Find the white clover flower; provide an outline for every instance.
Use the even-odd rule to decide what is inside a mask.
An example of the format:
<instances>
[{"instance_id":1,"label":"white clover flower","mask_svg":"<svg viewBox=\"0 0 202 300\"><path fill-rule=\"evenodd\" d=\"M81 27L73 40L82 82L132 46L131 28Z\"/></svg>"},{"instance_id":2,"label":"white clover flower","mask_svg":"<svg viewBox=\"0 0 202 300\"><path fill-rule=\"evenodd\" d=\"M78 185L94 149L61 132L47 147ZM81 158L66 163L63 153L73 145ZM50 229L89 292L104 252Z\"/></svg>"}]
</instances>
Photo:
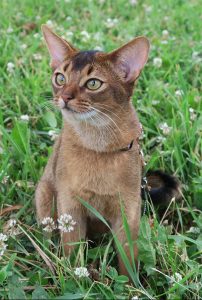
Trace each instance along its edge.
<instances>
[{"instance_id":1,"label":"white clover flower","mask_svg":"<svg viewBox=\"0 0 202 300\"><path fill-rule=\"evenodd\" d=\"M14 71L15 66L12 62L8 62L7 65L7 72L9 73L13 73Z\"/></svg>"},{"instance_id":2,"label":"white clover flower","mask_svg":"<svg viewBox=\"0 0 202 300\"><path fill-rule=\"evenodd\" d=\"M42 55L40 53L37 53L33 54L33 56L34 60L39 61L43 60L42 59Z\"/></svg>"},{"instance_id":3,"label":"white clover flower","mask_svg":"<svg viewBox=\"0 0 202 300\"><path fill-rule=\"evenodd\" d=\"M165 142L166 140L166 138L162 136L157 136L156 139L157 143Z\"/></svg>"},{"instance_id":4,"label":"white clover flower","mask_svg":"<svg viewBox=\"0 0 202 300\"><path fill-rule=\"evenodd\" d=\"M168 44L168 41L167 40L163 40L162 39L161 44Z\"/></svg>"},{"instance_id":5,"label":"white clover flower","mask_svg":"<svg viewBox=\"0 0 202 300\"><path fill-rule=\"evenodd\" d=\"M66 19L66 21L69 21L67 22L72 21L72 17L71 16L67 16Z\"/></svg>"},{"instance_id":6,"label":"white clover flower","mask_svg":"<svg viewBox=\"0 0 202 300\"><path fill-rule=\"evenodd\" d=\"M200 58L200 53L196 51L195 50L192 54L192 60L197 63L200 63L202 60L201 56Z\"/></svg>"},{"instance_id":7,"label":"white clover flower","mask_svg":"<svg viewBox=\"0 0 202 300\"><path fill-rule=\"evenodd\" d=\"M7 33L12 33L13 32L13 28L9 26L7 29Z\"/></svg>"},{"instance_id":8,"label":"white clover flower","mask_svg":"<svg viewBox=\"0 0 202 300\"><path fill-rule=\"evenodd\" d=\"M175 274L170 277L170 279L171 283L178 282L182 280L182 275L181 274L176 272Z\"/></svg>"},{"instance_id":9,"label":"white clover flower","mask_svg":"<svg viewBox=\"0 0 202 300\"><path fill-rule=\"evenodd\" d=\"M138 300L140 298L138 296L134 296L130 299L133 300Z\"/></svg>"},{"instance_id":10,"label":"white clover flower","mask_svg":"<svg viewBox=\"0 0 202 300\"><path fill-rule=\"evenodd\" d=\"M197 117L197 114L195 112L193 108L189 108L190 118L193 122Z\"/></svg>"},{"instance_id":11,"label":"white clover flower","mask_svg":"<svg viewBox=\"0 0 202 300\"><path fill-rule=\"evenodd\" d=\"M8 227L12 227L16 226L17 222L15 219L10 219L8 225L10 226Z\"/></svg>"},{"instance_id":12,"label":"white clover flower","mask_svg":"<svg viewBox=\"0 0 202 300\"><path fill-rule=\"evenodd\" d=\"M167 39L169 35L169 31L167 30L163 30L162 33L163 38L166 39Z\"/></svg>"},{"instance_id":13,"label":"white clover flower","mask_svg":"<svg viewBox=\"0 0 202 300\"><path fill-rule=\"evenodd\" d=\"M166 21L168 21L169 20L169 16L164 16L163 20Z\"/></svg>"},{"instance_id":14,"label":"white clover flower","mask_svg":"<svg viewBox=\"0 0 202 300\"><path fill-rule=\"evenodd\" d=\"M40 37L40 34L38 33L36 33L32 36L37 39L38 38Z\"/></svg>"},{"instance_id":15,"label":"white clover flower","mask_svg":"<svg viewBox=\"0 0 202 300\"><path fill-rule=\"evenodd\" d=\"M168 226L168 220L166 218L163 222L164 227L165 226Z\"/></svg>"},{"instance_id":16,"label":"white clover flower","mask_svg":"<svg viewBox=\"0 0 202 300\"><path fill-rule=\"evenodd\" d=\"M80 278L85 277L89 277L89 273L86 267L79 267L75 269L74 274Z\"/></svg>"},{"instance_id":17,"label":"white clover flower","mask_svg":"<svg viewBox=\"0 0 202 300\"><path fill-rule=\"evenodd\" d=\"M23 50L27 48L27 45L26 44L22 44L21 46L21 50L22 48Z\"/></svg>"},{"instance_id":18,"label":"white clover flower","mask_svg":"<svg viewBox=\"0 0 202 300\"><path fill-rule=\"evenodd\" d=\"M65 34L61 36L63 39L68 39L68 40L72 38L73 36L73 32L69 31L68 31L66 32L65 33Z\"/></svg>"},{"instance_id":19,"label":"white clover flower","mask_svg":"<svg viewBox=\"0 0 202 300\"><path fill-rule=\"evenodd\" d=\"M200 228L196 227L190 227L188 231L185 232L190 233L199 234L200 232Z\"/></svg>"},{"instance_id":20,"label":"white clover flower","mask_svg":"<svg viewBox=\"0 0 202 300\"><path fill-rule=\"evenodd\" d=\"M107 18L106 22L105 23L105 24L107 28L111 28L115 26L118 22L118 19L117 18L111 19L112 18Z\"/></svg>"},{"instance_id":21,"label":"white clover flower","mask_svg":"<svg viewBox=\"0 0 202 300\"><path fill-rule=\"evenodd\" d=\"M65 34L67 38L70 38L74 35L72 31L67 31Z\"/></svg>"},{"instance_id":22,"label":"white clover flower","mask_svg":"<svg viewBox=\"0 0 202 300\"><path fill-rule=\"evenodd\" d=\"M4 256L3 255L7 247L7 244L4 242L6 242L8 238L7 235L6 235L2 233L0 233L0 256Z\"/></svg>"},{"instance_id":23,"label":"white clover flower","mask_svg":"<svg viewBox=\"0 0 202 300\"><path fill-rule=\"evenodd\" d=\"M103 48L99 46L95 46L94 49L94 50L99 51L103 51Z\"/></svg>"},{"instance_id":24,"label":"white clover flower","mask_svg":"<svg viewBox=\"0 0 202 300\"><path fill-rule=\"evenodd\" d=\"M21 115L20 118L22 121L29 121L29 115Z\"/></svg>"},{"instance_id":25,"label":"white clover flower","mask_svg":"<svg viewBox=\"0 0 202 300\"><path fill-rule=\"evenodd\" d=\"M63 232L70 232L74 230L74 226L76 223L72 218L72 216L67 214L64 214L60 216L58 220L58 229L62 231Z\"/></svg>"},{"instance_id":26,"label":"white clover flower","mask_svg":"<svg viewBox=\"0 0 202 300\"><path fill-rule=\"evenodd\" d=\"M52 217L46 217L42 220L41 224L43 225L43 230L47 232L51 232L56 229L56 226L54 221Z\"/></svg>"},{"instance_id":27,"label":"white clover flower","mask_svg":"<svg viewBox=\"0 0 202 300\"><path fill-rule=\"evenodd\" d=\"M134 6L138 4L138 1L136 0L131 0L129 1L132 6Z\"/></svg>"},{"instance_id":28,"label":"white clover flower","mask_svg":"<svg viewBox=\"0 0 202 300\"><path fill-rule=\"evenodd\" d=\"M89 40L90 39L90 35L87 31L83 30L85 31L81 31L81 33L80 33L82 37L82 41L85 42Z\"/></svg>"},{"instance_id":29,"label":"white clover flower","mask_svg":"<svg viewBox=\"0 0 202 300\"><path fill-rule=\"evenodd\" d=\"M146 13L150 13L152 11L152 7L151 6L143 5Z\"/></svg>"},{"instance_id":30,"label":"white clover flower","mask_svg":"<svg viewBox=\"0 0 202 300\"><path fill-rule=\"evenodd\" d=\"M160 68L162 65L162 59L159 57L155 57L153 60L153 65L158 68Z\"/></svg>"},{"instance_id":31,"label":"white clover flower","mask_svg":"<svg viewBox=\"0 0 202 300\"><path fill-rule=\"evenodd\" d=\"M183 90L176 90L175 93L176 96L180 98L181 97L182 97L184 93Z\"/></svg>"},{"instance_id":32,"label":"white clover flower","mask_svg":"<svg viewBox=\"0 0 202 300\"><path fill-rule=\"evenodd\" d=\"M10 176L9 175L5 175L2 179L2 183L5 184L7 184L8 181Z\"/></svg>"},{"instance_id":33,"label":"white clover flower","mask_svg":"<svg viewBox=\"0 0 202 300\"><path fill-rule=\"evenodd\" d=\"M53 130L49 130L48 133L48 134L51 138L52 142L53 141L58 137L58 133L57 132Z\"/></svg>"},{"instance_id":34,"label":"white clover flower","mask_svg":"<svg viewBox=\"0 0 202 300\"><path fill-rule=\"evenodd\" d=\"M6 235L2 233L0 233L0 242L3 241L4 242L8 240L8 239L7 235Z\"/></svg>"},{"instance_id":35,"label":"white clover flower","mask_svg":"<svg viewBox=\"0 0 202 300\"><path fill-rule=\"evenodd\" d=\"M152 105L157 105L161 102L159 100L152 100Z\"/></svg>"},{"instance_id":36,"label":"white clover flower","mask_svg":"<svg viewBox=\"0 0 202 300\"><path fill-rule=\"evenodd\" d=\"M168 126L168 125L165 121L163 124L162 122L159 126L159 127L162 131L164 135L168 135L170 132L172 128Z\"/></svg>"},{"instance_id":37,"label":"white clover flower","mask_svg":"<svg viewBox=\"0 0 202 300\"><path fill-rule=\"evenodd\" d=\"M7 234L10 236L15 236L19 234L20 233L19 229L17 225L17 221L14 219L10 219L8 222L6 228L7 226Z\"/></svg>"},{"instance_id":38,"label":"white clover flower","mask_svg":"<svg viewBox=\"0 0 202 300\"><path fill-rule=\"evenodd\" d=\"M47 20L46 24L50 27L53 27L53 22L51 20Z\"/></svg>"}]
</instances>

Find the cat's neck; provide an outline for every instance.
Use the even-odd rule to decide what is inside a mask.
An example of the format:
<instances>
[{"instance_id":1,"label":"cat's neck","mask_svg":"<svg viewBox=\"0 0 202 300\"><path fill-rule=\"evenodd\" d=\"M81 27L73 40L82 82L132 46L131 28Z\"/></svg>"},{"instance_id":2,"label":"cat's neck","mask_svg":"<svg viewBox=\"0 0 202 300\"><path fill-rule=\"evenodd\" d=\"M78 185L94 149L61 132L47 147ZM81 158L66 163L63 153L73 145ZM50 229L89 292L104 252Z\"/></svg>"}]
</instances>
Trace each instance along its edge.
<instances>
[{"instance_id":1,"label":"cat's neck","mask_svg":"<svg viewBox=\"0 0 202 300\"><path fill-rule=\"evenodd\" d=\"M70 124L65 120L64 124L63 134L67 140L75 145L81 146L88 149L93 150L97 152L110 152L127 147L131 142L137 140L141 134L141 126L138 119L135 110L130 104L126 112L117 112L116 115L110 115L110 118L108 118L108 122L100 124L97 120L88 123L84 121L78 122L73 123L75 124Z\"/></svg>"}]
</instances>

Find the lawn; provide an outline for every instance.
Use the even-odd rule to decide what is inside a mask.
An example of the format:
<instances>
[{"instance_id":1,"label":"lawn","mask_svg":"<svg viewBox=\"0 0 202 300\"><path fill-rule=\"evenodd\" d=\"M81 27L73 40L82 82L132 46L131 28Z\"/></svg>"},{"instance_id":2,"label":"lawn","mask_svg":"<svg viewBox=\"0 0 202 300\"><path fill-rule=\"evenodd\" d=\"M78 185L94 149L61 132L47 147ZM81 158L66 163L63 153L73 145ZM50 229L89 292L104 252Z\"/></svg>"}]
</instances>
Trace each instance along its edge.
<instances>
[{"instance_id":1,"label":"lawn","mask_svg":"<svg viewBox=\"0 0 202 300\"><path fill-rule=\"evenodd\" d=\"M67 0L50 1L46 0L24 0L18 1L2 0L0 6L0 67L0 201L0 299L155 299L202 299L202 217L201 136L202 123L201 110L202 52L201 29L202 14L200 0L169 0L165 1L155 0L130 1L122 0L113 1ZM78 241L76 254L70 258L65 258L57 233L50 239L49 235L44 236L42 230L37 225L33 202L35 188L52 149L53 142L62 125L61 115L51 104L51 89L49 55L42 38L40 27L46 22L55 31L80 49L94 49L111 51L138 35L145 35L150 40L151 46L149 60L137 84L133 99L138 115L144 129L144 134L141 142L147 164L144 170L160 168L180 178L182 189L182 199L178 201L172 200L163 214L147 202L143 206L143 213L138 241L139 249L139 267L127 265L133 274L133 284L130 284L127 277L118 275L116 255L113 238L109 236L103 237L102 243L93 247L85 241Z\"/></svg>"}]
</instances>

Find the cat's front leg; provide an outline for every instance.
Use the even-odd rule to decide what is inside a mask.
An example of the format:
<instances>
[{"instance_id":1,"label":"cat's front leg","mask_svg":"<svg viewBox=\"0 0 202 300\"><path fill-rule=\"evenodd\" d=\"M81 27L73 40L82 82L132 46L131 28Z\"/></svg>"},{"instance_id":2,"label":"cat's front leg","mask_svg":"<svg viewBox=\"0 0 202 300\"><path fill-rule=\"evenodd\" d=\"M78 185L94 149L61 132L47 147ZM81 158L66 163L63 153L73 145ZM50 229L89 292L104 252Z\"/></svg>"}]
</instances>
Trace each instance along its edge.
<instances>
[{"instance_id":1,"label":"cat's front leg","mask_svg":"<svg viewBox=\"0 0 202 300\"><path fill-rule=\"evenodd\" d=\"M134 205L128 205L128 208L127 205L127 201L126 203L124 211L125 211L127 221L130 231L131 237L133 244L133 252L131 257L131 255L129 246L129 242L127 239L125 229L124 231L123 220L121 214L118 215L112 224L112 228L115 234L117 235L118 239L121 243L125 253L126 254L131 266L132 266L132 262L134 258L137 267L137 261L138 251L136 242L138 235L139 226L140 218L140 207L141 201L142 200L138 199L132 204ZM127 270L125 265L121 258L121 256L118 252L119 273L123 275L126 275L130 277Z\"/></svg>"},{"instance_id":2,"label":"cat's front leg","mask_svg":"<svg viewBox=\"0 0 202 300\"><path fill-rule=\"evenodd\" d=\"M42 179L41 179L38 184L36 189L35 196L35 202L38 225L39 223L40 225L44 218L49 217L51 217L51 213L53 204L54 196L54 190L52 184L48 180Z\"/></svg>"},{"instance_id":3,"label":"cat's front leg","mask_svg":"<svg viewBox=\"0 0 202 300\"><path fill-rule=\"evenodd\" d=\"M35 202L37 218L38 223L41 224L42 220L47 217L51 217L52 215L52 209L54 209L53 205L54 203L54 199L56 195L55 183L54 168L57 164L57 159L61 140L60 136L55 142L53 152L49 159L44 171L44 172L37 186L35 193Z\"/></svg>"},{"instance_id":4,"label":"cat's front leg","mask_svg":"<svg viewBox=\"0 0 202 300\"><path fill-rule=\"evenodd\" d=\"M78 242L86 237L87 223L87 216L85 210L82 206L80 202L76 199L66 190L58 192L57 201L57 210L59 223L59 227L61 234L61 238L64 249L65 255L69 256L73 252L74 246L70 243Z\"/></svg>"}]
</instances>

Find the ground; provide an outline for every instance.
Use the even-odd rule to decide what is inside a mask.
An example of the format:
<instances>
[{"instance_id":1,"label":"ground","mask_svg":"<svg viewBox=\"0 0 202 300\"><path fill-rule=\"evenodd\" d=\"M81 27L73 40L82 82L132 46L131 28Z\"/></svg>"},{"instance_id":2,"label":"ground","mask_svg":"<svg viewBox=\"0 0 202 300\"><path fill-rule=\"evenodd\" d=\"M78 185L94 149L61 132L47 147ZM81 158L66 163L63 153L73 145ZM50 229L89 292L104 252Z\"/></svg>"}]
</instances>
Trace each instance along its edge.
<instances>
[{"instance_id":1,"label":"ground","mask_svg":"<svg viewBox=\"0 0 202 300\"><path fill-rule=\"evenodd\" d=\"M0 15L0 46L1 50L0 61L0 132L1 136L0 145L0 217L0 299L45 299L49 298L68 299L145 299L200 299L202 287L201 282L202 221L201 210L202 181L200 168L201 148L201 68L202 56L201 25L202 17L200 0L187 1L177 0L162 1L158 0L136 1L119 0L115 1L60 0L56 1L24 0L20 1L2 0ZM90 248L86 242L78 243L78 251L76 257L65 259L56 234L51 241L48 235L43 236L41 229L37 227L33 204L33 198L35 187L50 154L55 136L60 130L62 123L60 114L50 104L51 97L50 70L48 53L43 42L40 27L44 22L80 49L95 49L109 51L120 46L134 37L140 35L146 35L152 44L149 60L137 84L133 99L139 118L143 125L144 133L142 144L147 164L145 169L162 169L177 176L182 184L182 199L170 203L164 215L159 215L158 210L146 204L143 215L138 243L139 247L139 269L125 262L133 277L133 284L129 284L128 278L117 274L115 252L111 237L107 237L98 248ZM114 236L119 252L123 254L121 246ZM127 231L127 221L122 217ZM98 260L100 267L96 270ZM85 269L75 269L81 266Z\"/></svg>"}]
</instances>

